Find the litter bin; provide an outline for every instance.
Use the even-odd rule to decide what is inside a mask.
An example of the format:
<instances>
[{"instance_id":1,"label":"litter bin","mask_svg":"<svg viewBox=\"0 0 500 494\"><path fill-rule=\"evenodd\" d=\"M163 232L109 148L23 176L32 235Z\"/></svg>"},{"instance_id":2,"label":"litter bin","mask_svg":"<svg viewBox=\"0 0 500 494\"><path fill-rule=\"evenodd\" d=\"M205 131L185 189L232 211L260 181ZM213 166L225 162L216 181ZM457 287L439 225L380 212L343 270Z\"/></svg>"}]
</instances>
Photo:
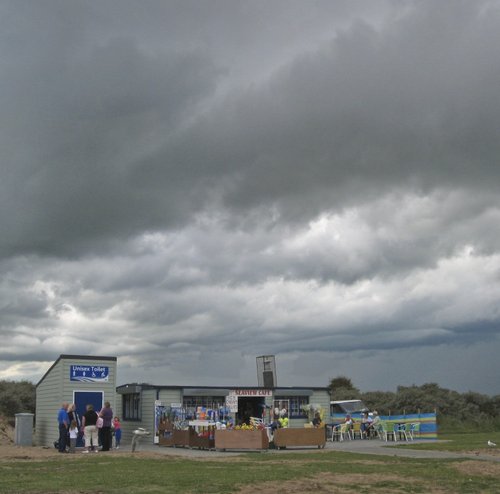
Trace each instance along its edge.
<instances>
[{"instance_id":1,"label":"litter bin","mask_svg":"<svg viewBox=\"0 0 500 494\"><path fill-rule=\"evenodd\" d=\"M33 428L34 414L30 413L19 413L15 415L15 444L21 446L33 446Z\"/></svg>"}]
</instances>

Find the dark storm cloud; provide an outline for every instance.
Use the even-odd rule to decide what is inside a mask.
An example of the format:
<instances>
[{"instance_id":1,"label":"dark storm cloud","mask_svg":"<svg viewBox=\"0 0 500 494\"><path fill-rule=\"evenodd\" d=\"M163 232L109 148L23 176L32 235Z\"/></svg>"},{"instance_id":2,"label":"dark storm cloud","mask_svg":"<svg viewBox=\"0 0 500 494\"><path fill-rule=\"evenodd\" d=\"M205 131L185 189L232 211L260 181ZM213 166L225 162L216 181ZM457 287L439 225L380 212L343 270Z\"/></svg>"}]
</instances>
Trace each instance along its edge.
<instances>
[{"instance_id":1,"label":"dark storm cloud","mask_svg":"<svg viewBox=\"0 0 500 494\"><path fill-rule=\"evenodd\" d=\"M226 117L217 110L210 111L201 125L189 130L196 105L212 95L221 76L220 65L238 58L237 48L254 42L254 26L261 22L259 31L268 42L280 40L289 32L273 24L275 18L283 16L281 3L260 4L254 9L247 9L238 3L227 11L227 20L233 18L235 23L225 22L213 5L150 2L151 11L138 12L134 4L103 2L102 10L85 3L49 2L45 5L7 2L4 7L6 21L2 32L5 85L2 94L4 124L8 131L2 144L8 158L2 194L4 237L2 252L75 253L149 229L164 228L189 220L191 214L206 206L220 185L240 174L250 160L255 162L253 147L262 145L259 134L252 138L253 126L270 117L260 103L252 113L236 99L236 115L228 117L238 125L238 135L234 137ZM232 54L226 39L234 39L237 31L240 35ZM176 22L195 35L180 34ZM210 33L200 26L207 17L210 21ZM347 7L342 2L335 9L342 16ZM219 37L215 35L218 24L226 24ZM280 144L286 157L286 134ZM241 122L249 118L249 127L240 129ZM295 7L296 15L305 8L298 3ZM253 188L251 175L245 188ZM221 130L211 136L212 128ZM267 98L264 93L253 98Z\"/></svg>"},{"instance_id":2,"label":"dark storm cloud","mask_svg":"<svg viewBox=\"0 0 500 494\"><path fill-rule=\"evenodd\" d=\"M324 46L298 59L258 86L238 89L196 118L196 104L212 95L221 74L208 50L158 49L147 53L136 30L128 34L116 19L111 21L113 36L86 27L97 14L83 9L81 26L71 29L80 13L68 5L56 3L57 27L45 35L51 16L39 7L21 25L5 29L7 78L4 101L8 111L3 113L10 135L4 140L9 157L3 188L4 252L77 252L147 230L166 228L188 221L199 210L221 203L240 212L264 205L275 207L282 218L307 220L326 208L336 209L378 196L399 186L420 190L459 185L494 187L494 181L484 179L497 171L499 104L495 89L500 70L494 53L499 41L498 13L481 14L480 6L464 3L458 8L437 10L425 1L411 14L380 31L362 22L331 36ZM179 16L189 19L189 10L181 9Z\"/></svg>"},{"instance_id":3,"label":"dark storm cloud","mask_svg":"<svg viewBox=\"0 0 500 494\"><path fill-rule=\"evenodd\" d=\"M226 177L223 193L227 205L242 209L264 203L277 204L283 216L303 218L324 209L325 205L336 208L382 194L395 187L423 190L465 184L469 187L497 188L488 178L498 173L499 142L497 138L500 110L496 86L500 68L496 62L495 47L499 43L498 15L481 16L477 6L463 4L463 12L435 11L433 4L424 4L417 13L396 23L385 31L379 32L364 24L359 24L340 34L326 47L296 61L265 84L236 95L186 134L179 148L164 149L167 156L180 159L191 142L202 143L204 152L193 159L191 148L190 165L213 177Z\"/></svg>"},{"instance_id":4,"label":"dark storm cloud","mask_svg":"<svg viewBox=\"0 0 500 494\"><path fill-rule=\"evenodd\" d=\"M137 41L125 33L114 39L90 39L84 27L91 16L87 10L81 19L71 3L48 3L55 8L47 11L40 5L19 12L12 3L6 13L10 19L2 31L3 60L2 125L8 131L3 134L2 145L5 152L2 186L2 252L7 255L17 252L62 253L79 252L97 242L126 237L141 229L167 225L186 208L184 191L178 194L173 186L167 195L139 188L133 181L133 171L144 154L157 146L157 139L165 140L189 113L190 109L213 91L218 72L208 55L200 51L167 51L151 54L141 51ZM72 26L82 21L82 27Z\"/></svg>"}]
</instances>

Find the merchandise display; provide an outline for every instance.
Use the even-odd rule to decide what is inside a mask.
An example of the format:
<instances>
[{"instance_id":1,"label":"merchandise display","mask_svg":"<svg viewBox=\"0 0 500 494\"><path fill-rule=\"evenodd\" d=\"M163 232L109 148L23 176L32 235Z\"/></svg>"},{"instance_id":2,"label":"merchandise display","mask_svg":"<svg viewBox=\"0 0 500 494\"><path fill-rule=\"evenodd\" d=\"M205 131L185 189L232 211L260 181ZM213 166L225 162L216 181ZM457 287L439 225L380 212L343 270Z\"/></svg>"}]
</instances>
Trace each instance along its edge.
<instances>
[{"instance_id":1,"label":"merchandise display","mask_svg":"<svg viewBox=\"0 0 500 494\"><path fill-rule=\"evenodd\" d=\"M158 426L159 444L163 446L199 448L202 449L214 449L214 434L216 427L220 428L229 426L232 427L232 423L229 421L223 423L213 421L217 418L227 419L227 415L224 410L207 409L204 407L197 407L195 411L190 412L181 407L169 407L160 419Z\"/></svg>"},{"instance_id":2,"label":"merchandise display","mask_svg":"<svg viewBox=\"0 0 500 494\"><path fill-rule=\"evenodd\" d=\"M228 449L239 450L267 450L270 446L278 449L292 447L313 447L324 448L326 441L325 427L317 428L308 423L302 428L289 428L288 410L284 407L271 410L267 421L264 412L261 417L250 416L244 421L240 420L236 425L228 407L215 407L211 408L202 406L192 407L170 406L157 409L159 445L163 446L196 448L223 451Z\"/></svg>"}]
</instances>

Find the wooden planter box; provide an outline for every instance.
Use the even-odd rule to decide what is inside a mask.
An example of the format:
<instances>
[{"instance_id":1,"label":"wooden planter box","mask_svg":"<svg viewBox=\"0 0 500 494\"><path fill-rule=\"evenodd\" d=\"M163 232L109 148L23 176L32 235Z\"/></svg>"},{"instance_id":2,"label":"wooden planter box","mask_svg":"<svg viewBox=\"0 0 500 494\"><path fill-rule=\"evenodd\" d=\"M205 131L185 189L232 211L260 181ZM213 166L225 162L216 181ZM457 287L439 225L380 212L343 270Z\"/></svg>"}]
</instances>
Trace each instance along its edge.
<instances>
[{"instance_id":1,"label":"wooden planter box","mask_svg":"<svg viewBox=\"0 0 500 494\"><path fill-rule=\"evenodd\" d=\"M173 446L173 431L164 430L160 430L159 433L159 440L158 444L161 446Z\"/></svg>"},{"instance_id":2,"label":"wooden planter box","mask_svg":"<svg viewBox=\"0 0 500 494\"><path fill-rule=\"evenodd\" d=\"M188 443L189 447L196 447L202 449L214 449L215 445L214 435L213 430L211 434L212 438L204 436L199 436L194 428L189 428L189 438Z\"/></svg>"},{"instance_id":3,"label":"wooden planter box","mask_svg":"<svg viewBox=\"0 0 500 494\"><path fill-rule=\"evenodd\" d=\"M173 424L169 421L160 421L159 426L158 436L159 436L158 444L162 446L171 446L173 445L172 441L173 437Z\"/></svg>"},{"instance_id":4,"label":"wooden planter box","mask_svg":"<svg viewBox=\"0 0 500 494\"><path fill-rule=\"evenodd\" d=\"M161 446L175 447L178 446L189 446L189 430L159 430L159 439L158 444Z\"/></svg>"},{"instance_id":5,"label":"wooden planter box","mask_svg":"<svg viewBox=\"0 0 500 494\"><path fill-rule=\"evenodd\" d=\"M325 428L284 428L282 429L277 429L274 433L274 444L276 448L295 447L300 447L311 446L320 448L324 448L326 441L326 435Z\"/></svg>"},{"instance_id":6,"label":"wooden planter box","mask_svg":"<svg viewBox=\"0 0 500 494\"><path fill-rule=\"evenodd\" d=\"M244 430L215 430L215 448L219 450L232 449L256 449L260 450L269 448L269 442L266 430L258 430L254 431Z\"/></svg>"},{"instance_id":7,"label":"wooden planter box","mask_svg":"<svg viewBox=\"0 0 500 494\"><path fill-rule=\"evenodd\" d=\"M182 447L189 446L189 430L174 430L173 433L172 440L173 444L171 444L175 447L180 446Z\"/></svg>"}]
</instances>

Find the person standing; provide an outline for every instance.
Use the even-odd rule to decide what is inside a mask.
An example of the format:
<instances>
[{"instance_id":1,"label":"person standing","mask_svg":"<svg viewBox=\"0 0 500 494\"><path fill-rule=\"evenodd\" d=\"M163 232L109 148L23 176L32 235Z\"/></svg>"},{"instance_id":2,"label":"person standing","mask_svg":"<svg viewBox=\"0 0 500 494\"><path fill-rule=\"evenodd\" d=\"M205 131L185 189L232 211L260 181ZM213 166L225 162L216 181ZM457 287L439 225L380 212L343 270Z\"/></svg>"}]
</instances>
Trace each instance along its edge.
<instances>
[{"instance_id":1,"label":"person standing","mask_svg":"<svg viewBox=\"0 0 500 494\"><path fill-rule=\"evenodd\" d=\"M86 450L83 451L83 453L88 453L92 451L98 452L98 435L96 426L98 415L94 409L92 404L87 404L86 411L82 418L82 429L84 433Z\"/></svg>"},{"instance_id":2,"label":"person standing","mask_svg":"<svg viewBox=\"0 0 500 494\"><path fill-rule=\"evenodd\" d=\"M102 447L101 451L109 451L111 448L112 439L111 432L111 428L113 417L113 412L110 405L110 401L105 401L104 406L98 415L103 419L102 434Z\"/></svg>"},{"instance_id":3,"label":"person standing","mask_svg":"<svg viewBox=\"0 0 500 494\"><path fill-rule=\"evenodd\" d=\"M76 403L75 405L74 403L69 405L68 410L69 424L71 424L73 420L76 422L76 426L78 431L80 431L81 425L81 421L79 416L76 410ZM71 439L70 435L68 434L69 439ZM78 439L78 434L77 437Z\"/></svg>"},{"instance_id":4,"label":"person standing","mask_svg":"<svg viewBox=\"0 0 500 494\"><path fill-rule=\"evenodd\" d=\"M76 405L73 403L68 406L68 410L67 410L69 419L70 421L70 425L73 420L77 421L77 426L79 426L76 410Z\"/></svg>"},{"instance_id":5,"label":"person standing","mask_svg":"<svg viewBox=\"0 0 500 494\"><path fill-rule=\"evenodd\" d=\"M78 429L76 420L72 420L70 424L69 431L69 441L70 446L69 449L69 453L75 453L76 449L76 445L78 434Z\"/></svg>"},{"instance_id":6,"label":"person standing","mask_svg":"<svg viewBox=\"0 0 500 494\"><path fill-rule=\"evenodd\" d=\"M68 430L69 424L68 407L68 403L64 402L61 407L58 413L59 436L58 451L61 453L66 453L66 449L68 440Z\"/></svg>"},{"instance_id":7,"label":"person standing","mask_svg":"<svg viewBox=\"0 0 500 494\"><path fill-rule=\"evenodd\" d=\"M114 431L115 437L115 448L119 450L121 439L121 432L122 434L121 428L121 424L118 416L115 416L113 422Z\"/></svg>"}]
</instances>

